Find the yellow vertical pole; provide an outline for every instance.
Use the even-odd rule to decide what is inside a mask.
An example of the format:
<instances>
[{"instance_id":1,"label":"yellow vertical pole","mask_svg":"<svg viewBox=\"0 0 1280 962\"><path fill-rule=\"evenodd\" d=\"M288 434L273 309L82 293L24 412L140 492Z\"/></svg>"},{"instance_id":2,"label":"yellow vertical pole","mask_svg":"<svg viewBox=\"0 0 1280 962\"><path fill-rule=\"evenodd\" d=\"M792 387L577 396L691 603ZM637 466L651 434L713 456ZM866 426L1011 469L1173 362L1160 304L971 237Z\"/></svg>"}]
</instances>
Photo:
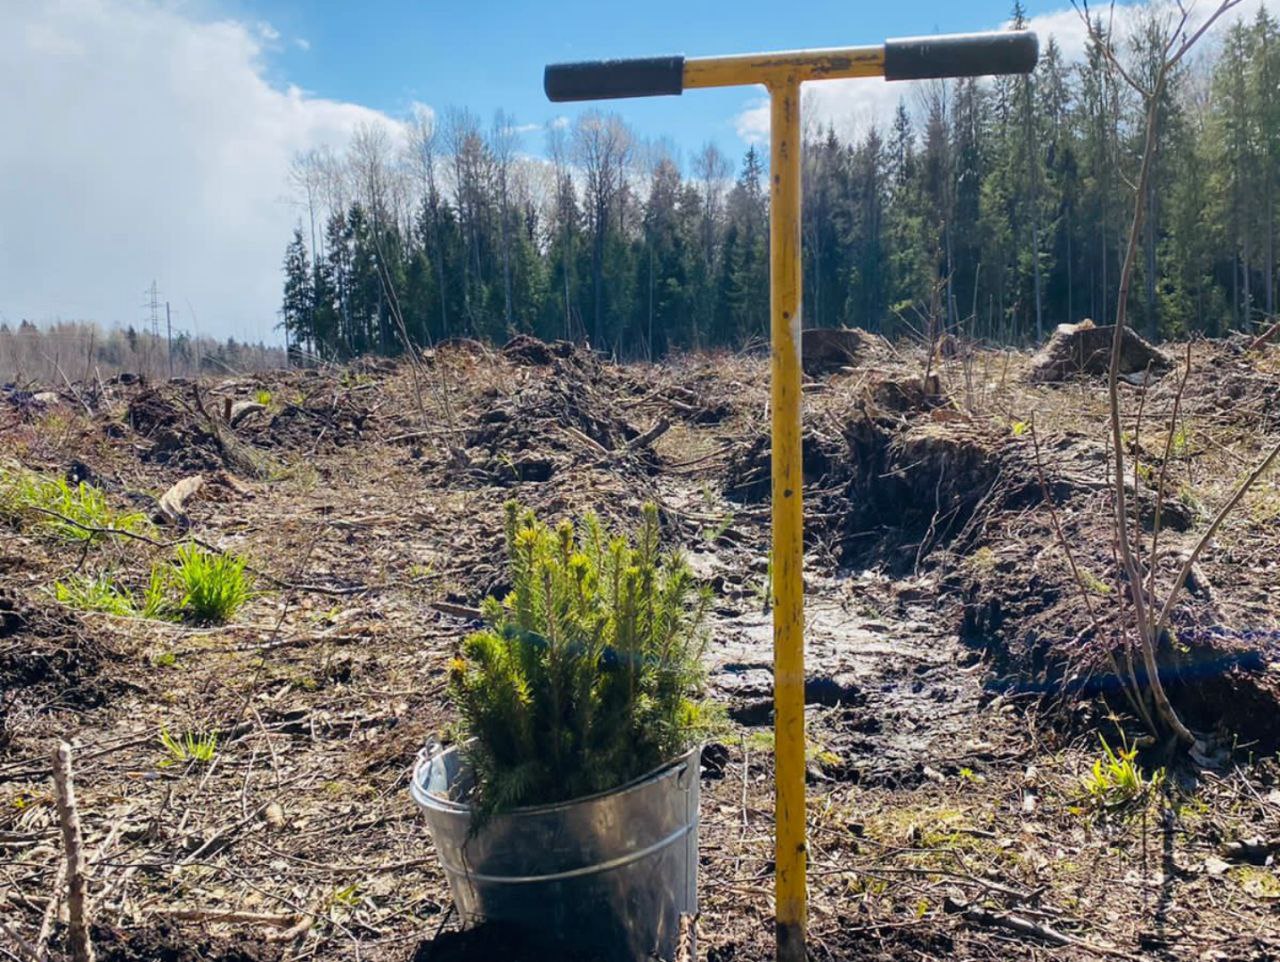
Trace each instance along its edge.
<instances>
[{"instance_id":1,"label":"yellow vertical pole","mask_svg":"<svg viewBox=\"0 0 1280 962\"><path fill-rule=\"evenodd\" d=\"M774 664L776 799L775 879L777 962L804 962L807 908L805 779L802 454L800 332L801 328L801 137L799 80L792 74L771 83L771 213L770 217L771 261L772 575L775 602L773 616Z\"/></svg>"}]
</instances>

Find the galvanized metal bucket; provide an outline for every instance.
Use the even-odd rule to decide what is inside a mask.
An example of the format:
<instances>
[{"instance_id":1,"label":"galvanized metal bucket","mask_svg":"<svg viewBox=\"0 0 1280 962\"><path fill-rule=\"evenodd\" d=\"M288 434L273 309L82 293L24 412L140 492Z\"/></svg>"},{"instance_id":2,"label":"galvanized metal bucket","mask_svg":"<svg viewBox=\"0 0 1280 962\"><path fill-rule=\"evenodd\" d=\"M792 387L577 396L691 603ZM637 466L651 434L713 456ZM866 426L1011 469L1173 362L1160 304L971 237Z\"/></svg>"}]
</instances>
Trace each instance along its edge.
<instances>
[{"instance_id":1,"label":"galvanized metal bucket","mask_svg":"<svg viewBox=\"0 0 1280 962\"><path fill-rule=\"evenodd\" d=\"M569 802L519 809L494 818L473 836L469 835L471 808L453 799L466 797L471 775L456 747L443 750L429 744L420 755L410 782L411 795L425 813L433 839L464 925L488 920L512 923L536 936L576 945L617 962L675 958L682 914L696 914L696 880L698 861L699 749L695 748L668 764L617 789Z\"/></svg>"}]
</instances>

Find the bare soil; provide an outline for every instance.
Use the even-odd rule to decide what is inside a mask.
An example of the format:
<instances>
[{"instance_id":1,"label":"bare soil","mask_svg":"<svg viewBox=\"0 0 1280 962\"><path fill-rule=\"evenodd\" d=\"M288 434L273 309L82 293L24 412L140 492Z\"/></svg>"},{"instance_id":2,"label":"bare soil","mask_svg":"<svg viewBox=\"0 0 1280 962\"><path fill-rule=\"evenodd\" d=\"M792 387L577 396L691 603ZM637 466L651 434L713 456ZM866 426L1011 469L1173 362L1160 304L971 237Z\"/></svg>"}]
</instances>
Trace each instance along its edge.
<instances>
[{"instance_id":1,"label":"bare soil","mask_svg":"<svg viewBox=\"0 0 1280 962\"><path fill-rule=\"evenodd\" d=\"M731 732L704 753L698 959L749 962L772 958L772 696L768 523L767 358L756 356L693 357L662 365L613 365L571 346L520 339L498 352L467 341L442 346L416 364L381 362L192 382L96 384L53 405L0 406L0 465L92 480L118 508L148 509L171 484L195 472L205 477L185 527L70 545L27 518L0 523L0 919L34 943L54 894L61 855L47 759L55 737L73 738L100 959L523 959L502 930L458 934L447 887L405 785L425 739L449 730L446 668L485 594L502 592L501 503L513 496L551 518L594 510L613 522L634 523L645 500L658 502L665 532L717 594L709 687L731 717ZM1142 737L1112 670L1129 656L1116 589L1103 386L1096 380L1031 384L1026 355L957 346L930 362L916 348L878 344L849 367L834 363L805 383L811 956L816 959L1079 959L1260 960L1280 957L1280 643L1280 486L1265 478L1202 555L1160 659L1174 702L1212 749L1199 765L1169 743L1143 743L1142 768L1169 774L1145 802L1100 812L1081 786L1102 745ZM1280 349L1200 342L1189 347L1192 372L1170 437L1181 367L1125 394L1127 443L1143 464L1128 482L1141 519L1152 528L1162 473L1160 593L1223 500L1280 434ZM248 558L259 592L232 624L210 628L68 610L52 601L49 586L75 573L108 574L140 592L150 566L188 536ZM217 733L213 762L178 762L161 746L160 733ZM223 412L265 390L271 401L232 428ZM1084 583L1074 578L1054 527L1061 525ZM48 944L60 953L63 928L54 904ZM0 928L0 952L19 953ZM1186 345L1165 348L1185 364Z\"/></svg>"}]
</instances>

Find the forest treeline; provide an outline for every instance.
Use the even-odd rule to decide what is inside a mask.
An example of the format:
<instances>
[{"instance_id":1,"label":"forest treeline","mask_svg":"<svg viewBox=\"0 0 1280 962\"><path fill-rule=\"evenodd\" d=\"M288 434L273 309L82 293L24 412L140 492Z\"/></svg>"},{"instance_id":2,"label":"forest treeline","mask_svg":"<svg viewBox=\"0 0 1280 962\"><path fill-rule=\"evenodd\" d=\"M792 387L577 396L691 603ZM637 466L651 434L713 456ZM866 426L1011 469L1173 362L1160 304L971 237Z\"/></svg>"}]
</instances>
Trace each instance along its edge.
<instances>
[{"instance_id":1,"label":"forest treeline","mask_svg":"<svg viewBox=\"0 0 1280 962\"><path fill-rule=\"evenodd\" d=\"M454 335L501 339L518 332L585 340L622 356L658 357L673 349L739 345L768 331L768 158L752 146L736 168L711 144L682 169L665 143L641 142L617 114L591 111L547 128L545 160L521 153L522 128L502 112L488 126L467 109L451 109L438 118L421 112L403 138L375 125L359 129L345 155L319 150L296 159L292 178L305 214L286 251L282 318L290 343L323 359L404 349ZM1041 62L1031 76L919 84L889 122L845 137L833 126L810 126L803 149L805 326L855 325L892 335L929 328L1017 344L1038 339L1060 322L1113 316L1142 140L1145 106L1108 60L1104 42L1135 80L1153 77L1172 24L1154 5L1132 17L1126 34L1107 37L1099 20L1081 61L1068 64L1052 37L1043 37ZM1131 323L1155 337L1254 328L1275 309L1277 182L1280 178L1280 38L1276 20L1265 10L1221 30L1215 53L1177 68L1160 96L1159 129L1129 310Z\"/></svg>"},{"instance_id":2,"label":"forest treeline","mask_svg":"<svg viewBox=\"0 0 1280 962\"><path fill-rule=\"evenodd\" d=\"M105 329L90 322L60 322L42 327L25 320L13 326L0 322L0 382L12 382L22 388L32 384L56 386L72 381L87 382L127 372L158 379L168 376L190 376L200 373L238 373L283 367L287 361L283 349L277 346L192 335L184 330L174 331L172 338L133 327Z\"/></svg>"}]
</instances>

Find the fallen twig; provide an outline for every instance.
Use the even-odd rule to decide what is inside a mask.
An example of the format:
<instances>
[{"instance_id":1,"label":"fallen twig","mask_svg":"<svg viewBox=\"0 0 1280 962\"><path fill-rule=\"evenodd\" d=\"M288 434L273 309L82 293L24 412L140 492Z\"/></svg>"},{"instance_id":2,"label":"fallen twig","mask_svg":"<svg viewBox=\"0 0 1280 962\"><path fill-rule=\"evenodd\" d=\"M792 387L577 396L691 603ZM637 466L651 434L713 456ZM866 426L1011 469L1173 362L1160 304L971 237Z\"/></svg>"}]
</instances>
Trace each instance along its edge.
<instances>
[{"instance_id":1,"label":"fallen twig","mask_svg":"<svg viewBox=\"0 0 1280 962\"><path fill-rule=\"evenodd\" d=\"M1247 351L1251 352L1258 349L1276 335L1280 330L1280 320L1273 324L1265 331L1256 337L1248 346Z\"/></svg>"},{"instance_id":2,"label":"fallen twig","mask_svg":"<svg viewBox=\"0 0 1280 962\"><path fill-rule=\"evenodd\" d=\"M442 613L455 617L471 620L481 620L482 616L480 609L443 601L431 602L431 607Z\"/></svg>"},{"instance_id":3,"label":"fallen twig","mask_svg":"<svg viewBox=\"0 0 1280 962\"><path fill-rule=\"evenodd\" d=\"M191 864L223 847L221 843L230 841L231 837L243 828L255 821L265 813L269 803L262 803L247 816L235 822L226 825L216 831L202 844L194 851L179 861L179 865Z\"/></svg>"},{"instance_id":4,"label":"fallen twig","mask_svg":"<svg viewBox=\"0 0 1280 962\"><path fill-rule=\"evenodd\" d=\"M945 910L954 914L959 914L967 921L973 924L1004 929L1020 935L1036 938L1058 945L1076 947L1099 954L1128 959L1138 958L1122 950L1099 944L1060 932L1049 926L1012 913L999 913L948 898L945 903Z\"/></svg>"},{"instance_id":5,"label":"fallen twig","mask_svg":"<svg viewBox=\"0 0 1280 962\"><path fill-rule=\"evenodd\" d=\"M16 948L19 956L29 962L43 962L42 958L31 944L17 932L9 922L0 920L0 929L11 941Z\"/></svg>"},{"instance_id":6,"label":"fallen twig","mask_svg":"<svg viewBox=\"0 0 1280 962\"><path fill-rule=\"evenodd\" d=\"M610 454L610 451L597 441L578 429L570 425L563 425L562 428L564 432L586 446L599 455L606 456Z\"/></svg>"},{"instance_id":7,"label":"fallen twig","mask_svg":"<svg viewBox=\"0 0 1280 962\"><path fill-rule=\"evenodd\" d=\"M665 418L659 418L651 428L631 440L627 446L629 450L633 450L650 445L655 440L669 430L670 422Z\"/></svg>"},{"instance_id":8,"label":"fallen twig","mask_svg":"<svg viewBox=\"0 0 1280 962\"><path fill-rule=\"evenodd\" d=\"M293 914L264 913L231 909L209 909L166 907L150 909L152 915L162 915L168 918L184 921L260 924L283 928L293 928L304 916Z\"/></svg>"}]
</instances>

